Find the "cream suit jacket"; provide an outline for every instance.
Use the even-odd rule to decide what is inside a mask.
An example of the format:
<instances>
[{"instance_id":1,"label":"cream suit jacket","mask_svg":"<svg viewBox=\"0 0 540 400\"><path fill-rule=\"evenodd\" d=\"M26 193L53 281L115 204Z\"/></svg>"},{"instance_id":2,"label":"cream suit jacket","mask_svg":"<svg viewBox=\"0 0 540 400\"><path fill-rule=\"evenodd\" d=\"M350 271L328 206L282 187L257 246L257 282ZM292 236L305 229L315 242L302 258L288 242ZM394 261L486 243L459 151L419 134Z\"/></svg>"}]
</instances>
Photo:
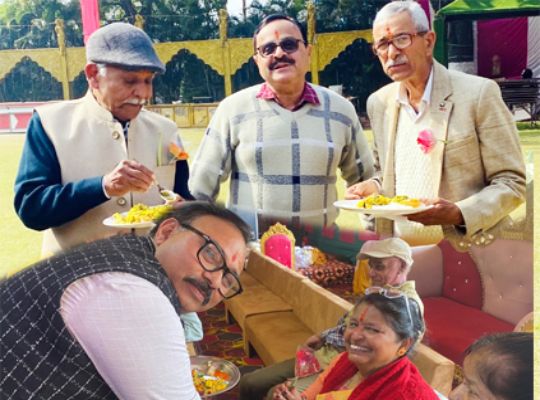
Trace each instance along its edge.
<instances>
[{"instance_id":1,"label":"cream suit jacket","mask_svg":"<svg viewBox=\"0 0 540 400\"><path fill-rule=\"evenodd\" d=\"M443 226L444 235L457 249L466 250L472 243L482 245L488 244L506 228L511 228L513 224L508 214L524 201L525 193L525 168L516 127L511 114L503 102L498 85L492 80L449 70L434 61L433 72L433 85L430 104L425 118L435 137L440 140L432 150L440 160L434 175L439 177L437 190L440 197L456 203L461 210L465 222L466 233L453 226ZM367 107L374 137L374 156L384 195L395 196L395 171L394 150L398 118L400 107L397 97L400 83L394 82L380 89L368 98ZM381 234L392 234L392 220L377 220L377 228Z\"/></svg>"}]
</instances>

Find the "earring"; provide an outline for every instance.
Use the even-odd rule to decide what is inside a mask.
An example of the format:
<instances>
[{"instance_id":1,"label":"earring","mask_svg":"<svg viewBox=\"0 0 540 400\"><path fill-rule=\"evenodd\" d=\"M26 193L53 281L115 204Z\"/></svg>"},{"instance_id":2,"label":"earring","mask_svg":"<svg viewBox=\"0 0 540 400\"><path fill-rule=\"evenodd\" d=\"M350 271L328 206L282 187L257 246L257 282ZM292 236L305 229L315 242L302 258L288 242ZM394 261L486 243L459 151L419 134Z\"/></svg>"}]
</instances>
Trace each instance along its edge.
<instances>
[{"instance_id":1,"label":"earring","mask_svg":"<svg viewBox=\"0 0 540 400\"><path fill-rule=\"evenodd\" d=\"M406 349L402 348L399 349L397 354L401 357L402 356L406 353Z\"/></svg>"}]
</instances>

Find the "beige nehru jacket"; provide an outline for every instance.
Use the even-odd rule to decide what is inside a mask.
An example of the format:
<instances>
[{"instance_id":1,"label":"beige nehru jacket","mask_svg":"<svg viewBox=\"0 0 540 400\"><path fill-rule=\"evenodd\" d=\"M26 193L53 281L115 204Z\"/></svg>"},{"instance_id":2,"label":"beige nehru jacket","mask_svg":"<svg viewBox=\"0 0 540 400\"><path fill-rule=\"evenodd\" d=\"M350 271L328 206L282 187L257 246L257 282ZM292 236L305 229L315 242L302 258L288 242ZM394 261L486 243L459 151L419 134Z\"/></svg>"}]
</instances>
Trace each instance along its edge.
<instances>
[{"instance_id":1,"label":"beige nehru jacket","mask_svg":"<svg viewBox=\"0 0 540 400\"><path fill-rule=\"evenodd\" d=\"M113 118L112 114L97 103L89 91L84 98L49 104L37 108L44 129L54 146L61 169L62 184L107 174L122 160L136 160L152 170L161 185L172 188L174 184L175 166L168 151L169 142L177 142L177 127L172 121L157 114L143 109L136 118L131 121L126 144L121 124ZM88 211L78 218L60 226L45 231L42 254L47 256L60 250L69 248L78 244L110 236L119 233L118 229L103 226L102 221L114 213L128 211L136 202L151 205L162 203L157 189L151 188L145 193L130 192L120 197L114 197L102 204Z\"/></svg>"}]
</instances>

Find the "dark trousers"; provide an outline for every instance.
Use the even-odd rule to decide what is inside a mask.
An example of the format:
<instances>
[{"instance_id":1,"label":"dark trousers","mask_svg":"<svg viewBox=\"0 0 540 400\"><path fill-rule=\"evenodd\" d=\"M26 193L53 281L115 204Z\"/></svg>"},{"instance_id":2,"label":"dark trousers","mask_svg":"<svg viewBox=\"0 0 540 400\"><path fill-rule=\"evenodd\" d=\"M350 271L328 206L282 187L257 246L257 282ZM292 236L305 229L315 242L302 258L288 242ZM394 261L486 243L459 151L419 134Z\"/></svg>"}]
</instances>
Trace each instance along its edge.
<instances>
[{"instance_id":1,"label":"dark trousers","mask_svg":"<svg viewBox=\"0 0 540 400\"><path fill-rule=\"evenodd\" d=\"M264 400L268 392L272 387L285 381L295 376L295 359L293 358L274 364L267 367L261 368L242 376L239 386L240 390L239 400Z\"/></svg>"}]
</instances>

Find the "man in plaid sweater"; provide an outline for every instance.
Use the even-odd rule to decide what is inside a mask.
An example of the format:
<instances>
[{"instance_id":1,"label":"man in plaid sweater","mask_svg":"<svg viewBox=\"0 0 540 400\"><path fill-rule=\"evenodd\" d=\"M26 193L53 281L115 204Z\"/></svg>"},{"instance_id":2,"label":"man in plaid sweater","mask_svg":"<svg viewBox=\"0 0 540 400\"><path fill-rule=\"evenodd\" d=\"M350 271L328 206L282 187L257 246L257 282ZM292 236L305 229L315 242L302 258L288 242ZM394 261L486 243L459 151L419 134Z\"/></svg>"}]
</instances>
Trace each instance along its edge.
<instances>
[{"instance_id":1,"label":"man in plaid sweater","mask_svg":"<svg viewBox=\"0 0 540 400\"><path fill-rule=\"evenodd\" d=\"M235 208L255 211L263 228L277 221L289 224L309 224L320 226L333 224L339 212L332 206L337 196L336 185L338 168L348 186L371 177L373 173L373 159L353 105L341 96L327 89L306 83L305 76L309 68L311 51L299 24L291 18L275 14L264 19L254 33L254 60L265 83L238 92L223 100L214 115L194 161L192 175L189 181L190 192L198 199L216 200L221 183L230 177L230 189L228 203Z\"/></svg>"}]
</instances>

